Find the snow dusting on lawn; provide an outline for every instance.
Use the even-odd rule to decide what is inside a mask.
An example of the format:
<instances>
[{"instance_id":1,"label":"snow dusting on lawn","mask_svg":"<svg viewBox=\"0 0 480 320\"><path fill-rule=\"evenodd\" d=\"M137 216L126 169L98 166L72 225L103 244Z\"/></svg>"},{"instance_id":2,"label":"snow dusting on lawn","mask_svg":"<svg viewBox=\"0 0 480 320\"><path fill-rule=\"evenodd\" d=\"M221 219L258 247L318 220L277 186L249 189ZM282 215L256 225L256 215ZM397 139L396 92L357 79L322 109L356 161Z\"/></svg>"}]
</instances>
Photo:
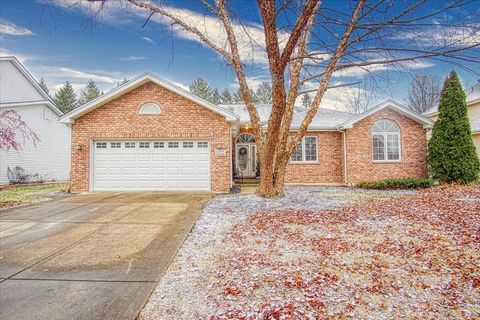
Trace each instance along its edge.
<instances>
[{"instance_id":1,"label":"snow dusting on lawn","mask_svg":"<svg viewBox=\"0 0 480 320\"><path fill-rule=\"evenodd\" d=\"M214 197L206 206L200 218L166 273L160 281L141 315L141 319L480 319L480 191L473 187L453 186L420 191L368 191L356 189L328 187L288 187L284 199L269 200L253 195L230 195Z\"/></svg>"}]
</instances>

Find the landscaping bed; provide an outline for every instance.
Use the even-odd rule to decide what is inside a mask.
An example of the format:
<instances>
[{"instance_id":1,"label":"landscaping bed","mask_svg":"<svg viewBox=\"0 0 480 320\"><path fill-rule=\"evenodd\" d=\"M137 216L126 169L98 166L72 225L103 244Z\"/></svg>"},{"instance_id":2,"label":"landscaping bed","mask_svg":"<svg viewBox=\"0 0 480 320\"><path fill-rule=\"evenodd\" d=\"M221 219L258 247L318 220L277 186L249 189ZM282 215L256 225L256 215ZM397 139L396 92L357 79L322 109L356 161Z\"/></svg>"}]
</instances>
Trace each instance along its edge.
<instances>
[{"instance_id":1,"label":"landscaping bed","mask_svg":"<svg viewBox=\"0 0 480 320\"><path fill-rule=\"evenodd\" d=\"M207 204L201 217L152 295L141 316L145 319L347 319L479 319L480 311L480 191L473 187L446 186L419 191L377 191L327 187L319 188L295 187L287 188L285 197L278 200L266 200L254 195L233 195L214 198Z\"/></svg>"}]
</instances>

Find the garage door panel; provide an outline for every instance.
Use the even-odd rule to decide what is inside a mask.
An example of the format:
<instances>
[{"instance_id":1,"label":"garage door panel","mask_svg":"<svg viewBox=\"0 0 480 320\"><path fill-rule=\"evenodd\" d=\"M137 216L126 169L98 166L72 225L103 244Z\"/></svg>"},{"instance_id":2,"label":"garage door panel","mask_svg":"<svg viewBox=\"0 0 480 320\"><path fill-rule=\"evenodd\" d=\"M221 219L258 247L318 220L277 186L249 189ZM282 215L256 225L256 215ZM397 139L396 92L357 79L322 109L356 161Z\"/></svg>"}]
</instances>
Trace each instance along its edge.
<instances>
[{"instance_id":1,"label":"garage door panel","mask_svg":"<svg viewBox=\"0 0 480 320\"><path fill-rule=\"evenodd\" d=\"M93 169L93 189L99 191L119 190L132 191L158 191L181 190L210 190L210 154L209 143L205 141L169 141L157 142L153 141L145 142L109 141L111 142L101 142L97 148L98 141L94 144Z\"/></svg>"}]
</instances>

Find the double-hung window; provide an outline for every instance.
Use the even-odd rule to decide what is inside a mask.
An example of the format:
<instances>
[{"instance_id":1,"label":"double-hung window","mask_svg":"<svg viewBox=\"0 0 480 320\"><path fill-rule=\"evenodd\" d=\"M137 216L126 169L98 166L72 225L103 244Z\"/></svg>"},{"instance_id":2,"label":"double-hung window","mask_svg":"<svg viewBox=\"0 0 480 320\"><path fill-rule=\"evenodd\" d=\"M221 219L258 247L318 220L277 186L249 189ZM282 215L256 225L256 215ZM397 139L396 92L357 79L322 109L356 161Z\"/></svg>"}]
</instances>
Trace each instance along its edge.
<instances>
[{"instance_id":1,"label":"double-hung window","mask_svg":"<svg viewBox=\"0 0 480 320\"><path fill-rule=\"evenodd\" d=\"M313 162L317 162L318 157L317 140L317 136L304 136L301 141L296 147L291 156L290 161L298 163L301 162L309 163Z\"/></svg>"},{"instance_id":2,"label":"double-hung window","mask_svg":"<svg viewBox=\"0 0 480 320\"><path fill-rule=\"evenodd\" d=\"M383 119L376 121L372 128L372 151L373 161L378 162L400 161L400 131L398 125L394 121L387 119Z\"/></svg>"}]
</instances>

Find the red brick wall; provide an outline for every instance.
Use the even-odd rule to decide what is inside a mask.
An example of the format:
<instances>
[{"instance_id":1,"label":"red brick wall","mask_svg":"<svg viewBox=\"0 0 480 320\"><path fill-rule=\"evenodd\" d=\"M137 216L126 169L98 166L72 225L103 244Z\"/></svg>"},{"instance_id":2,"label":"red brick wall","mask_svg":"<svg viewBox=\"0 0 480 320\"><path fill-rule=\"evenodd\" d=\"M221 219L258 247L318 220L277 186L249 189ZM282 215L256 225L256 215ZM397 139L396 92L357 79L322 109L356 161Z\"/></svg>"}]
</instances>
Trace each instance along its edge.
<instances>
[{"instance_id":1,"label":"red brick wall","mask_svg":"<svg viewBox=\"0 0 480 320\"><path fill-rule=\"evenodd\" d=\"M294 163L290 162L287 168L285 180L286 183L310 184L321 183L343 183L343 158L342 133L333 131L334 132L308 132L307 136L317 135L318 163Z\"/></svg>"},{"instance_id":2,"label":"red brick wall","mask_svg":"<svg viewBox=\"0 0 480 320\"><path fill-rule=\"evenodd\" d=\"M348 179L348 183L356 183L366 180L377 180L395 177L426 177L426 167L427 139L422 124L403 116L399 113L389 108L386 108L366 118L355 124L353 128L346 130L347 148L347 157ZM398 162L384 163L374 163L372 156L371 130L375 121L382 118L387 118L396 121L400 128L401 161Z\"/></svg>"},{"instance_id":3,"label":"red brick wall","mask_svg":"<svg viewBox=\"0 0 480 320\"><path fill-rule=\"evenodd\" d=\"M212 191L219 192L229 191L231 178L230 167L231 160L230 153L226 152L227 156L215 156L215 151L219 146L227 150L231 147L229 124L224 117L170 91L159 86L151 81L133 90L77 119L72 126L72 151L71 188L72 192L88 191L89 185L90 145L92 140L112 139L200 139L211 140L211 180ZM139 106L147 102L158 103L161 107L162 115L138 115ZM76 150L76 144L82 144L82 150Z\"/></svg>"}]
</instances>

